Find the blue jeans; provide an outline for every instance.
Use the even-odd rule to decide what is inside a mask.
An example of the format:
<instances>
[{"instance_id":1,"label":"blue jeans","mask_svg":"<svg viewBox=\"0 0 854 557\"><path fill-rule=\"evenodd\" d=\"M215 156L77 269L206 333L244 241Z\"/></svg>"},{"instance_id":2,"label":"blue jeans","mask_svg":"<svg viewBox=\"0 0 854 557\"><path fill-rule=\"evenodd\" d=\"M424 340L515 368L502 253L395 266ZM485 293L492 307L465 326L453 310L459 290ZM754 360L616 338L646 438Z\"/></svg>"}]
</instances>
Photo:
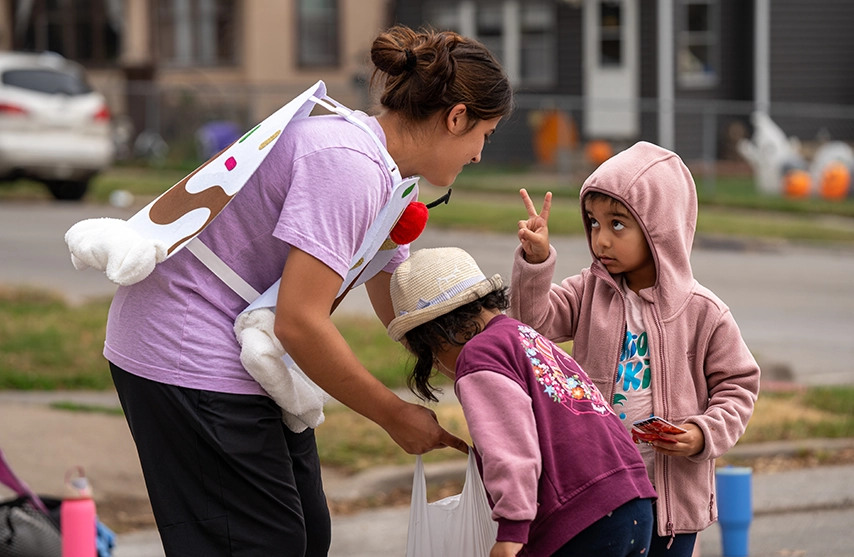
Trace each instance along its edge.
<instances>
[{"instance_id":1,"label":"blue jeans","mask_svg":"<svg viewBox=\"0 0 854 557\"><path fill-rule=\"evenodd\" d=\"M589 556L602 557L647 557L650 538L653 532L653 515L651 499L633 499L583 530L553 554L553 557Z\"/></svg>"},{"instance_id":2,"label":"blue jeans","mask_svg":"<svg viewBox=\"0 0 854 557\"><path fill-rule=\"evenodd\" d=\"M653 530L650 549L647 557L691 557L692 555L697 535L696 533L684 534L679 534L672 538L673 542L668 550L667 546L671 541L671 537L666 535L662 536L657 536L657 520L653 512Z\"/></svg>"}]
</instances>

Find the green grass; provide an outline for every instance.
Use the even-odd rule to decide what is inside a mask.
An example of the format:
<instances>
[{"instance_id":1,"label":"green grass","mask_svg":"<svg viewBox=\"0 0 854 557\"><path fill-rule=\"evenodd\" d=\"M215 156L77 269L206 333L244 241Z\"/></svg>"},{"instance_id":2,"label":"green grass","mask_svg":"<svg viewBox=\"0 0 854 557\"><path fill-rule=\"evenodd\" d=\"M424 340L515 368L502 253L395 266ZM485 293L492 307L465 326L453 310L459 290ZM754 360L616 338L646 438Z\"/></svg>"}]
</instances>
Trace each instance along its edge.
<instances>
[{"instance_id":1,"label":"green grass","mask_svg":"<svg viewBox=\"0 0 854 557\"><path fill-rule=\"evenodd\" d=\"M840 201L831 201L816 197L812 197L804 199L793 199L780 196L770 196L757 193L752 179L747 177L728 177L718 179L713 185L702 180L697 180L698 200L701 206L735 207L746 209L786 213L803 213L854 217L854 198L850 198Z\"/></svg>"},{"instance_id":2,"label":"green grass","mask_svg":"<svg viewBox=\"0 0 854 557\"><path fill-rule=\"evenodd\" d=\"M408 354L401 345L390 338L378 319L374 318L349 315L343 316L333 315L333 320L361 362L382 382L391 388L397 388L406 387L405 371L410 364Z\"/></svg>"},{"instance_id":3,"label":"green grass","mask_svg":"<svg viewBox=\"0 0 854 557\"><path fill-rule=\"evenodd\" d=\"M818 438L833 438L854 437L854 385L831 387L811 387L800 393L762 393L741 443ZM404 454L377 425L339 405L327 408L326 421L317 431L318 446L324 461L345 471L355 472L375 465L411 463L411 456ZM470 442L461 407L454 403L443 403L435 408L441 424L453 433ZM425 454L425 462L464 458L452 449Z\"/></svg>"},{"instance_id":4,"label":"green grass","mask_svg":"<svg viewBox=\"0 0 854 557\"><path fill-rule=\"evenodd\" d=\"M107 202L111 192L115 190L127 190L136 196L153 198L160 194L183 178L192 170L165 168L144 168L129 166L117 166L93 179L87 199L99 202Z\"/></svg>"},{"instance_id":5,"label":"green grass","mask_svg":"<svg viewBox=\"0 0 854 557\"><path fill-rule=\"evenodd\" d=\"M814 387L808 390L805 396L805 403L814 408L846 416L850 418L854 418L854 388L846 386L823 386L821 387Z\"/></svg>"},{"instance_id":6,"label":"green grass","mask_svg":"<svg viewBox=\"0 0 854 557\"><path fill-rule=\"evenodd\" d=\"M698 176L698 195L700 206L697 234L814 242L837 243L854 245L854 198L838 201L829 201L819 198L797 200L760 194L756 191L751 177L720 177L711 185ZM582 183L582 177L573 177L521 168L500 168L493 166L479 165L466 168L455 183L451 202L431 211L429 226L504 233L516 233L518 220L527 216L518 193L520 188L526 188L538 206L547 190L555 195L549 232L554 235L577 235L583 233L579 210L578 194ZM87 200L106 203L111 192L117 189L127 190L143 201L153 198L169 188L192 170L191 165L163 167L116 165L93 179ZM24 179L0 186L0 198L49 199L48 191L41 184ZM421 200L428 202L441 196L445 190L422 183Z\"/></svg>"},{"instance_id":7,"label":"green grass","mask_svg":"<svg viewBox=\"0 0 854 557\"><path fill-rule=\"evenodd\" d=\"M102 355L109 301L105 300L74 306L68 305L59 297L49 293L32 290L0 290L0 389L43 390L74 389L104 389L112 385L107 363ZM361 362L391 389L405 387L405 369L411 364L405 351L399 344L391 340L377 319L350 315L332 317Z\"/></svg>"},{"instance_id":8,"label":"green grass","mask_svg":"<svg viewBox=\"0 0 854 557\"><path fill-rule=\"evenodd\" d=\"M717 180L713 188L702 181L698 182L699 213L697 235L722 236L803 242L818 242L854 245L854 198L836 202L813 198L798 200L762 195L756 192L751 179L726 177ZM518 220L528 217L518 192L521 187L526 189L539 210L545 192L551 191L554 197L549 225L550 235L581 235L583 231L578 198L581 183L572 183L571 179L552 174L522 172L517 170L502 171L492 168L476 168L462 173L454 185L450 203L431 210L429 226L503 233L516 233ZM421 200L430 201L442 195L443 190L428 185L422 187Z\"/></svg>"},{"instance_id":9,"label":"green grass","mask_svg":"<svg viewBox=\"0 0 854 557\"><path fill-rule=\"evenodd\" d=\"M781 440L792 440L812 438L833 438L854 437L854 385L810 387L803 391L783 393L761 393L753 416L741 441L745 443Z\"/></svg>"},{"instance_id":10,"label":"green grass","mask_svg":"<svg viewBox=\"0 0 854 557\"><path fill-rule=\"evenodd\" d=\"M39 292L23 290L0 290L0 389L104 389L112 384L102 353L108 301L92 303L73 308L57 297Z\"/></svg>"},{"instance_id":11,"label":"green grass","mask_svg":"<svg viewBox=\"0 0 854 557\"><path fill-rule=\"evenodd\" d=\"M328 405L325 410L326 421L317 429L316 434L319 454L322 462L346 472L352 473L380 465L412 465L413 458L392 441L390 437L376 424L340 405ZM443 404L433 407L440 423L449 431L470 443L471 441L460 406L456 404ZM422 456L425 462L435 462L465 458L464 454L452 449L443 449L430 452Z\"/></svg>"}]
</instances>

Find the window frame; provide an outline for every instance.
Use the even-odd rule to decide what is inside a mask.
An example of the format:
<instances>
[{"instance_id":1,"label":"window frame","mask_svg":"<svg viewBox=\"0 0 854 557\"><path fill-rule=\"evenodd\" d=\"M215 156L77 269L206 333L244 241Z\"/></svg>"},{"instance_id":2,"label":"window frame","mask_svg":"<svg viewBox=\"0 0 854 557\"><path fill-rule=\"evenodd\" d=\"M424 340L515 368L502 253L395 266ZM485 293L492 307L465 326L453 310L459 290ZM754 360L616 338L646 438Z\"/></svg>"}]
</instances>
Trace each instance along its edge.
<instances>
[{"instance_id":1,"label":"window frame","mask_svg":"<svg viewBox=\"0 0 854 557\"><path fill-rule=\"evenodd\" d=\"M677 21L675 64L677 82L683 89L710 89L719 85L721 57L720 53L721 41L720 5L719 0L679 0L679 15ZM704 46L708 52L706 62L710 69L706 71L698 71L682 68L681 57L687 54L692 46ZM693 31L689 29L689 13L691 5L700 5L708 7L708 28L704 31Z\"/></svg>"},{"instance_id":2,"label":"window frame","mask_svg":"<svg viewBox=\"0 0 854 557\"><path fill-rule=\"evenodd\" d=\"M322 22L329 27L324 30L328 33L326 40L329 45L329 52L326 60L312 60L306 56L305 48L306 44L305 34L311 27L304 21L303 4L306 0L297 0L294 4L296 27L297 31L295 49L296 67L302 69L314 69L339 68L341 64L341 8L339 0L328 0L330 3L331 21Z\"/></svg>"},{"instance_id":3,"label":"window frame","mask_svg":"<svg viewBox=\"0 0 854 557\"><path fill-rule=\"evenodd\" d=\"M239 45L240 25L234 14L240 14L241 0L211 0L213 4L212 18L204 22L200 16L202 9L201 0L184 0L187 13L185 21L176 15L177 4L169 0L153 0L151 7L151 20L153 24L152 38L155 56L159 64L168 68L224 68L237 66L240 62ZM175 38L178 33L190 43L184 43L184 48L178 46ZM205 41L203 30L213 30L213 40ZM222 25L226 21L231 27L231 33L224 33ZM209 60L204 56L205 50L213 53ZM178 51L187 49L186 58ZM219 6L224 1L227 5Z\"/></svg>"},{"instance_id":4,"label":"window frame","mask_svg":"<svg viewBox=\"0 0 854 557\"><path fill-rule=\"evenodd\" d=\"M424 22L439 29L451 30L479 39L502 64L507 72L513 86L533 90L550 90L558 84L558 78L556 6L552 1L540 0L533 3L551 11L550 26L541 33L536 33L523 23L524 10L532 8L529 0L516 0L515 10L508 11L505 5L488 0L466 0L461 2L438 1L424 8ZM552 57L546 62L552 67L541 75L532 75L524 66L526 53L531 47L526 45L526 39L536 36L544 38L541 42ZM490 27L491 34L483 35L479 32L483 27L482 10L485 6L500 13L498 27ZM508 47L516 46L515 52L507 52ZM510 13L514 13L519 17L511 18ZM442 21L435 21L433 17L440 17ZM508 25L515 25L514 29L508 29ZM494 47L497 42L500 46Z\"/></svg>"},{"instance_id":5,"label":"window frame","mask_svg":"<svg viewBox=\"0 0 854 557\"><path fill-rule=\"evenodd\" d=\"M116 29L111 25L108 4L109 0L90 0L89 6L82 6L69 2L50 7L46 0L33 0L29 17L21 28L15 29L12 38L13 49L29 51L53 51L68 59L72 59L88 67L109 67L119 65L123 38L121 29ZM23 0L12 0L10 11L15 17ZM92 28L87 31L83 25L88 25ZM84 56L87 49L91 52Z\"/></svg>"}]
</instances>

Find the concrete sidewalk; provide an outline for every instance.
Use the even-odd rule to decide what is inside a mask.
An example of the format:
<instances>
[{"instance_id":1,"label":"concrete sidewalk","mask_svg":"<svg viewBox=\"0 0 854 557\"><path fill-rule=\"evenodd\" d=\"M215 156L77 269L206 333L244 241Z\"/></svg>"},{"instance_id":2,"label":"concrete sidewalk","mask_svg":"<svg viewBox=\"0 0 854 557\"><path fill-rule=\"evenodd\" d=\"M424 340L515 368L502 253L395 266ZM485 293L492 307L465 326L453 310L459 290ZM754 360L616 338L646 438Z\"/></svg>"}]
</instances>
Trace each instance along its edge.
<instances>
[{"instance_id":1,"label":"concrete sidewalk","mask_svg":"<svg viewBox=\"0 0 854 557\"><path fill-rule=\"evenodd\" d=\"M63 474L69 463L83 465L96 490L96 496L135 498L148 502L132 441L123 418L119 416L58 410L48 407L51 402L64 401L101 406L119 406L115 392L40 392L0 391L0 446L16 473L38 493L60 493ZM812 557L851 555L854 537L854 465L818 467L774 473L753 474L754 521L751 531L751 557L801 556ZM333 540L330 555L334 557L402 557L405 551L409 509L404 505L333 516ZM343 502L410 489L412 482L413 466L374 468L348 478L327 469L323 470L325 487L329 500ZM854 449L854 438L771 443L736 446L728 456L751 458L766 456L796 456L804 453ZM163 553L156 530L147 529L119 535L113 557L162 557ZM434 485L464 478L465 461L460 461L426 465L428 482ZM714 526L699 536L703 557L721 556L719 529Z\"/></svg>"},{"instance_id":2,"label":"concrete sidewalk","mask_svg":"<svg viewBox=\"0 0 854 557\"><path fill-rule=\"evenodd\" d=\"M755 557L838 557L851 554L854 538L854 465L821 467L753 476L754 518L750 533L750 556ZM402 557L405 553L409 513L407 506L371 510L348 516L333 516L333 538L330 557ZM162 548L155 530L120 535L114 557L163 557ZM715 524L699 536L702 557L720 557L721 553L720 528ZM336 494L332 490L328 495L333 499Z\"/></svg>"}]
</instances>

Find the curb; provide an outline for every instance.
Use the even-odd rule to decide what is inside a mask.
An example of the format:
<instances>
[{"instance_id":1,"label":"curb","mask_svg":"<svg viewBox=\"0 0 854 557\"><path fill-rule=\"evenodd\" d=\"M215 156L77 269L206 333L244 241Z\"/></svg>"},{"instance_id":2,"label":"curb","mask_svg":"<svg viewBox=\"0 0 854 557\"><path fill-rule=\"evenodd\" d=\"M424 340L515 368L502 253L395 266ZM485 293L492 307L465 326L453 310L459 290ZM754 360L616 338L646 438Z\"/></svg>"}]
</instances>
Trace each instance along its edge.
<instances>
[{"instance_id":1,"label":"curb","mask_svg":"<svg viewBox=\"0 0 854 557\"><path fill-rule=\"evenodd\" d=\"M410 465L376 467L347 477L342 476L331 470L324 470L324 489L330 500L341 502L353 501L410 489L413 481L414 463ZM830 452L854 448L854 438L838 439L814 439L746 444L735 447L724 456L739 459L748 459L777 456L794 457L810 453ZM761 496L755 509L756 515L854 507L854 497L845 492L835 491L826 494L819 500L795 499L795 503L776 500L763 501ZM464 458L446 462L424 464L425 475L429 483L464 482L467 462ZM790 475L807 475L811 469L790 471ZM758 474L758 478L770 478L777 474L786 474L787 472Z\"/></svg>"}]
</instances>

